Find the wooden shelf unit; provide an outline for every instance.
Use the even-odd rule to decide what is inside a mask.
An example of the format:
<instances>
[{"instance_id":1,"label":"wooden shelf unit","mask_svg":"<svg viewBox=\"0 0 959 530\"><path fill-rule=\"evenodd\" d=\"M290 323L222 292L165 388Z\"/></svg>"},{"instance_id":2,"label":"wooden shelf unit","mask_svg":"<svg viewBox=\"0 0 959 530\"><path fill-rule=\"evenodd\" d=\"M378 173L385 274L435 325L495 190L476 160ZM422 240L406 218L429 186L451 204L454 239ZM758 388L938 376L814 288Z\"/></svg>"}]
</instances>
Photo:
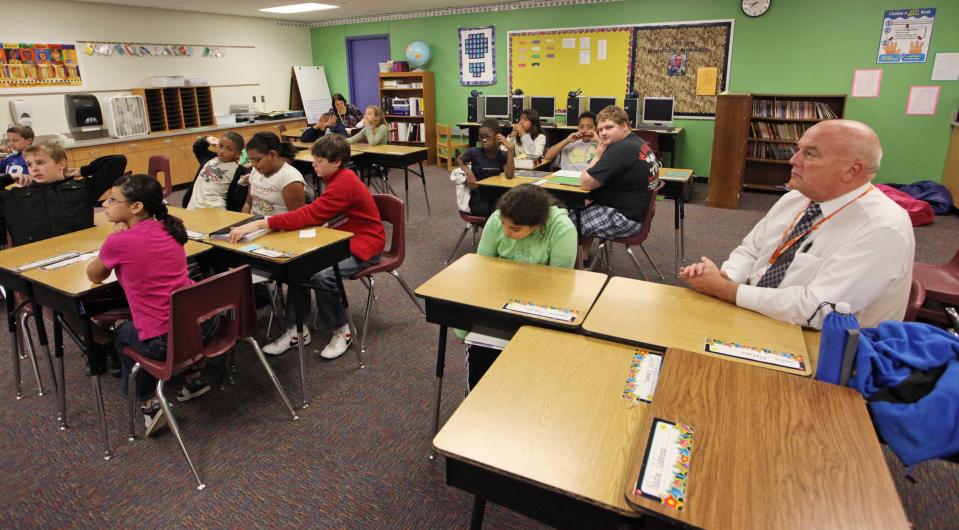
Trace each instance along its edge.
<instances>
[{"instance_id":1,"label":"wooden shelf unit","mask_svg":"<svg viewBox=\"0 0 959 530\"><path fill-rule=\"evenodd\" d=\"M763 94L736 94L728 93L718 96L715 125L708 205L713 207L736 208L743 187L767 190L779 190L790 178L789 154L795 152L799 137L814 124L825 119L843 118L846 100L846 95Z\"/></svg>"},{"instance_id":2,"label":"wooden shelf unit","mask_svg":"<svg viewBox=\"0 0 959 530\"><path fill-rule=\"evenodd\" d=\"M416 71L414 72L384 72L379 74L379 97L382 105L385 98L410 98L415 97L422 98L422 115L411 116L387 114L386 118L388 122L418 124L425 128L425 142L419 141L391 140L390 142L398 145L425 146L428 150L428 162L432 164L436 163L436 114L434 73L430 71ZM384 86L384 81L397 81L405 84L422 83L422 88ZM395 124L391 123L391 128L395 128Z\"/></svg>"},{"instance_id":3,"label":"wooden shelf unit","mask_svg":"<svg viewBox=\"0 0 959 530\"><path fill-rule=\"evenodd\" d=\"M182 129L213 126L215 122L211 92L211 87L206 86L200 87L178 87L134 89L133 94L143 96L146 103L148 117L151 132L161 132Z\"/></svg>"}]
</instances>

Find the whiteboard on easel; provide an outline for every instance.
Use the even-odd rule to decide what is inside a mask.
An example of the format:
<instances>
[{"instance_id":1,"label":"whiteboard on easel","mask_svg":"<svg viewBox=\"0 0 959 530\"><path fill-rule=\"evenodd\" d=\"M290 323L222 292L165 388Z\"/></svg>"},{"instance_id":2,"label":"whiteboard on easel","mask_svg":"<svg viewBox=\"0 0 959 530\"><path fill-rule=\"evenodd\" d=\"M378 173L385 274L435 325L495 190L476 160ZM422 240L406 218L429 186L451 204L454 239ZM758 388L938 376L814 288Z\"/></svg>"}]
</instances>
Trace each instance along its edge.
<instances>
[{"instance_id":1,"label":"whiteboard on easel","mask_svg":"<svg viewBox=\"0 0 959 530\"><path fill-rule=\"evenodd\" d=\"M293 66L294 74L308 124L315 124L320 115L328 111L332 106L332 99L324 67L320 66Z\"/></svg>"}]
</instances>

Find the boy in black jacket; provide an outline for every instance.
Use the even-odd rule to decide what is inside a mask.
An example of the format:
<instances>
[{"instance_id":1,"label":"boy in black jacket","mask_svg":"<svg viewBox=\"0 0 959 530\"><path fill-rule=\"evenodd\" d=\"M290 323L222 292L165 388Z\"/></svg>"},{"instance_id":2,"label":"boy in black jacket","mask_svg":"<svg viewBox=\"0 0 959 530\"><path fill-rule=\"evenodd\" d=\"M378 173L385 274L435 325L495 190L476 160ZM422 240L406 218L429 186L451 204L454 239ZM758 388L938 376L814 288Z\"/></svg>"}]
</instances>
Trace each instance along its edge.
<instances>
[{"instance_id":1,"label":"boy in black jacket","mask_svg":"<svg viewBox=\"0 0 959 530\"><path fill-rule=\"evenodd\" d=\"M125 171L126 159L122 154L102 157L76 171L68 172L66 152L59 144L46 143L29 147L24 153L30 174L0 176L0 188L5 188L15 182L21 186L0 191L0 216L5 222L14 244L20 245L69 233L94 226L93 215L99 199Z\"/></svg>"}]
</instances>

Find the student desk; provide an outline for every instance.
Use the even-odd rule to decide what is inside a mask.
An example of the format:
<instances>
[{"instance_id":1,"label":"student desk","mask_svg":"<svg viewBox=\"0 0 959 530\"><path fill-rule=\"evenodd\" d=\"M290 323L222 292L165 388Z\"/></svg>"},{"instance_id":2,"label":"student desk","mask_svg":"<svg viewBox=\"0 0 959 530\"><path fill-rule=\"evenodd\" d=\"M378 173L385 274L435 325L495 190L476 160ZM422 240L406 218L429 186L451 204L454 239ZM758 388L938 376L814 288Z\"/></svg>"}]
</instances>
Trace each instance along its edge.
<instances>
[{"instance_id":1,"label":"student desk","mask_svg":"<svg viewBox=\"0 0 959 530\"><path fill-rule=\"evenodd\" d=\"M827 528L831 529L910 528L861 395L852 389L728 362L672 348L665 354L651 408L634 440L633 462L624 488L628 502L636 508L698 528L733 529L755 528L772 529ZM685 424L693 428L685 503L681 512L635 492L654 419ZM510 395L510 411L524 402ZM495 365L489 374L500 377L502 367Z\"/></svg>"},{"instance_id":2,"label":"student desk","mask_svg":"<svg viewBox=\"0 0 959 530\"><path fill-rule=\"evenodd\" d=\"M677 278L681 267L686 262L684 220L685 214L684 207L693 170L661 167L659 177L665 184L661 194L674 201L674 235L675 247L674 262Z\"/></svg>"},{"instance_id":3,"label":"student desk","mask_svg":"<svg viewBox=\"0 0 959 530\"><path fill-rule=\"evenodd\" d=\"M422 181L428 214L431 214L423 164L428 157L428 149L424 147L385 144L373 146L366 144L353 144L352 149L362 150L364 154L359 164L368 167L377 166L385 168L403 169L404 175L405 201L407 205L406 214L408 221L410 216L409 199L409 182L408 178L410 173L420 177ZM410 167L415 164L420 168L418 172Z\"/></svg>"},{"instance_id":4,"label":"student desk","mask_svg":"<svg viewBox=\"0 0 959 530\"><path fill-rule=\"evenodd\" d=\"M225 266L235 266L248 264L257 271L263 271L272 278L288 285L288 296L295 300L299 289L308 289L305 285L313 274L332 266L335 272L339 293L348 318L349 325L353 338L357 337L356 330L349 313L347 298L337 262L350 257L349 242L353 233L315 226L315 237L301 238L299 230L271 232L258 238L252 243L232 243L220 240L208 239L204 241L214 247L214 260ZM305 377L305 359L303 341L304 314L309 312L309 304L302 308L300 303L294 303L295 322L299 338L298 345L301 391L301 403L304 409L309 405ZM264 247L287 254L275 258L251 253L248 249L252 246ZM353 347L357 353L361 368L364 364L355 338Z\"/></svg>"},{"instance_id":5,"label":"student desk","mask_svg":"<svg viewBox=\"0 0 959 530\"><path fill-rule=\"evenodd\" d=\"M122 292L113 275L102 284L91 283L87 277L86 270L89 259L51 270L38 268L23 272L20 278L30 283L31 295L36 305L53 309L54 354L58 359L56 376L57 408L61 431L66 428L66 403L65 380L63 369L63 337L64 325L63 314L69 314L83 320L85 340L81 347L86 354L91 368L106 365L101 353L93 347L93 332L90 317L111 308L118 298L122 298ZM96 216L97 226L13 249L33 252L28 261L73 251L81 253L99 249L105 239L112 231L113 225L101 214ZM94 372L91 380L97 402L97 412L99 417L104 458L111 456L100 386L99 374ZM185 247L188 260L210 250L210 246L189 240ZM73 331L67 328L67 332L73 335Z\"/></svg>"},{"instance_id":6,"label":"student desk","mask_svg":"<svg viewBox=\"0 0 959 530\"><path fill-rule=\"evenodd\" d=\"M168 207L169 213L181 219L188 230L199 232L205 236L212 232L226 227L238 222L251 218L254 214L230 211L218 208L188 209L173 207Z\"/></svg>"},{"instance_id":7,"label":"student desk","mask_svg":"<svg viewBox=\"0 0 959 530\"><path fill-rule=\"evenodd\" d=\"M312 142L304 142L297 140L291 142L292 146L299 151L307 150L308 152L312 148L313 144Z\"/></svg>"},{"instance_id":8,"label":"student desk","mask_svg":"<svg viewBox=\"0 0 959 530\"><path fill-rule=\"evenodd\" d=\"M301 128L291 128L281 132L280 135L283 139L287 141L294 140L294 141L299 140L303 132L307 128L303 127Z\"/></svg>"},{"instance_id":9,"label":"student desk","mask_svg":"<svg viewBox=\"0 0 959 530\"><path fill-rule=\"evenodd\" d=\"M628 505L623 494L631 463L644 447L638 444L651 405L634 403L622 396L635 348L598 339L524 325L515 335L497 360L433 439L434 450L446 457L446 483L475 495L472 528L480 528L486 499L551 525L566 528L616 527L623 518L637 519L640 515Z\"/></svg>"},{"instance_id":10,"label":"student desk","mask_svg":"<svg viewBox=\"0 0 959 530\"><path fill-rule=\"evenodd\" d=\"M552 177L552 172L542 177L533 177L515 176L511 179L507 179L504 174L498 175L478 181L481 190L490 196L494 203L506 191L522 184L531 184ZM590 192L578 186L573 186L550 182L546 182L538 186L547 190L559 199L569 210L582 210L586 205L586 201ZM581 221L577 214L576 219L577 234L581 234Z\"/></svg>"},{"instance_id":11,"label":"student desk","mask_svg":"<svg viewBox=\"0 0 959 530\"><path fill-rule=\"evenodd\" d=\"M606 282L606 275L592 272L538 265L472 254L466 254L418 287L415 293L425 300L427 322L440 325L437 354L433 435L437 432L439 424L439 409L445 363L447 332L450 326L469 330L478 325L513 332L525 323L571 331L579 328ZM575 318L569 322L506 310L503 305L515 300L550 307L568 309L576 312Z\"/></svg>"},{"instance_id":12,"label":"student desk","mask_svg":"<svg viewBox=\"0 0 959 530\"><path fill-rule=\"evenodd\" d=\"M587 333L609 339L658 348L679 348L797 375L811 376L815 369L819 353L806 350L806 340L800 326L779 321L696 292L690 289L618 277L610 279L582 326ZM804 356L805 369L800 370L707 352L705 346L707 338Z\"/></svg>"},{"instance_id":13,"label":"student desk","mask_svg":"<svg viewBox=\"0 0 959 530\"><path fill-rule=\"evenodd\" d=\"M642 131L651 131L657 134L660 152L668 152L670 156L670 163L676 165L676 139L684 132L682 127L667 128L663 127L640 127L631 129L635 132ZM547 147L557 144L574 132L578 130L575 125L558 125L544 124L542 128L547 137ZM474 122L457 123L457 127L468 130L468 136L469 148L478 144L478 133L481 123Z\"/></svg>"}]
</instances>

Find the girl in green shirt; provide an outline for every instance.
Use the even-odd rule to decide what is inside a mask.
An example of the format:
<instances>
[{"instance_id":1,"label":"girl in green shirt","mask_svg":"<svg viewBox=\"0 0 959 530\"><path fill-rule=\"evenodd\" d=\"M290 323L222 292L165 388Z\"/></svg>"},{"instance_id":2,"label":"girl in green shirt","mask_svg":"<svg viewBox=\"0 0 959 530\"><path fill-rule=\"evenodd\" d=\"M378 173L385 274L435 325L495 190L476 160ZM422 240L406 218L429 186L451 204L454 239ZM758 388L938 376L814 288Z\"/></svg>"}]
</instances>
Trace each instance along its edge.
<instances>
[{"instance_id":1,"label":"girl in green shirt","mask_svg":"<svg viewBox=\"0 0 959 530\"><path fill-rule=\"evenodd\" d=\"M389 127L384 115L379 106L371 105L366 108L364 116L365 125L359 132L348 139L348 144L353 144L361 142L365 142L372 146L384 144L388 143L388 135Z\"/></svg>"},{"instance_id":2,"label":"girl in green shirt","mask_svg":"<svg viewBox=\"0 0 959 530\"><path fill-rule=\"evenodd\" d=\"M575 227L566 210L554 205L554 198L546 191L530 184L523 184L512 189L500 198L497 210L488 218L477 250L477 254L511 260L558 267L573 268L577 255L577 235ZM500 351L479 346L469 346L467 350L467 372L469 389L473 388L499 355ZM466 332L462 330L454 330L458 337L465 338Z\"/></svg>"}]
</instances>

